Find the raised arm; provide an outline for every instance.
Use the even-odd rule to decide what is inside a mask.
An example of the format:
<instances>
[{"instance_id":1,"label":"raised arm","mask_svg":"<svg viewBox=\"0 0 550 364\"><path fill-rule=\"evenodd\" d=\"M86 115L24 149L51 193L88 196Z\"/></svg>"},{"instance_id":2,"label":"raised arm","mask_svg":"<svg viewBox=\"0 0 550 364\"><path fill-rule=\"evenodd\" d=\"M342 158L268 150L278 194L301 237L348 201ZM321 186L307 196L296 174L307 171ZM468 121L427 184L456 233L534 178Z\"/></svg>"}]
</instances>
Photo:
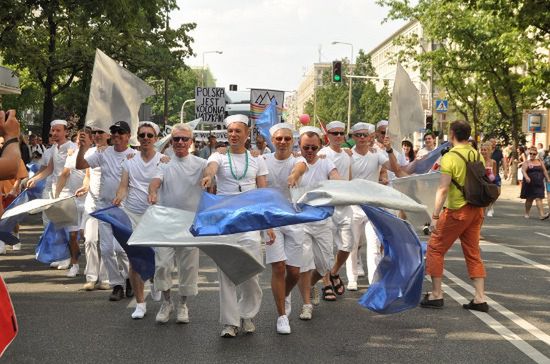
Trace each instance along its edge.
<instances>
[{"instance_id":1,"label":"raised arm","mask_svg":"<svg viewBox=\"0 0 550 364\"><path fill-rule=\"evenodd\" d=\"M288 178L288 186L291 187L296 187L300 179L307 170L307 166L305 162L299 162L294 165L294 166L292 171Z\"/></svg>"},{"instance_id":2,"label":"raised arm","mask_svg":"<svg viewBox=\"0 0 550 364\"><path fill-rule=\"evenodd\" d=\"M79 169L85 169L90 167L88 163L85 159L84 156L87 151L91 146L92 145L92 141L89 134L87 133L80 133L79 137L80 145L77 156L76 161L76 168Z\"/></svg>"}]
</instances>

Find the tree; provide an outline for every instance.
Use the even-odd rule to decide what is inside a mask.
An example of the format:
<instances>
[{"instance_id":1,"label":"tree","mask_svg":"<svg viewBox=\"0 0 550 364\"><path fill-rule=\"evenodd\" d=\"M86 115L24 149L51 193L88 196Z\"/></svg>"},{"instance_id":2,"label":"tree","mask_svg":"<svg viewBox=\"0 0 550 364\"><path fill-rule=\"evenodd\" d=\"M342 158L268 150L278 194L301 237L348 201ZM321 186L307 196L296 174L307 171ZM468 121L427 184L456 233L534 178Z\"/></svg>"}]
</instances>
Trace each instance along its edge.
<instances>
[{"instance_id":1,"label":"tree","mask_svg":"<svg viewBox=\"0 0 550 364\"><path fill-rule=\"evenodd\" d=\"M113 0L82 1L76 0L28 0L23 2L15 0L5 0L7 11L0 14L0 51L6 62L19 70L30 69L31 77L39 83L44 93L42 134L46 135L49 128L49 121L53 118L55 101L70 89L76 96L73 107L84 115L91 77L95 49L99 48L115 59L121 62L126 68L142 77L170 78L174 69L181 68L184 63L184 58L193 53L190 47L192 40L187 33L194 28L195 24L184 24L176 30L167 27L167 12L177 8L175 0Z\"/></svg>"}]
</instances>

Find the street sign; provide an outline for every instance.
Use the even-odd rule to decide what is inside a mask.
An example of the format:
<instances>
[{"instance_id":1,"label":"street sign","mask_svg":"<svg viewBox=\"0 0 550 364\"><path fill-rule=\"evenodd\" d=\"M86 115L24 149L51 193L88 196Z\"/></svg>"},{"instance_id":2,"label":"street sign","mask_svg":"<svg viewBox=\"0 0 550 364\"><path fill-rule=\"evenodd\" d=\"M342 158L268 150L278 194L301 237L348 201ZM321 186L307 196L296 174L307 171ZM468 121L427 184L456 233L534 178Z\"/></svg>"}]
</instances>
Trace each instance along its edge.
<instances>
[{"instance_id":1,"label":"street sign","mask_svg":"<svg viewBox=\"0 0 550 364\"><path fill-rule=\"evenodd\" d=\"M548 110L543 109L539 110L523 110L522 131L525 133L546 133L548 126Z\"/></svg>"},{"instance_id":2,"label":"street sign","mask_svg":"<svg viewBox=\"0 0 550 364\"><path fill-rule=\"evenodd\" d=\"M435 111L440 113L444 113L448 111L448 100L444 99L436 99L435 110Z\"/></svg>"}]
</instances>

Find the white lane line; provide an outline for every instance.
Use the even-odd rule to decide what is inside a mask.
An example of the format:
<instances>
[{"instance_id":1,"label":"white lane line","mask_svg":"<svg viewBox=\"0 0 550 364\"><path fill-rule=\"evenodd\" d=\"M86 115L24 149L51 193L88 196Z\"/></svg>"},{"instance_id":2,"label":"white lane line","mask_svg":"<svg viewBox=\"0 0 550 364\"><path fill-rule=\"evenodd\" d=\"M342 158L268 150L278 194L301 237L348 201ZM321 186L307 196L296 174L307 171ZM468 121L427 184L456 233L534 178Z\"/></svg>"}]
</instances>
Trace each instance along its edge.
<instances>
[{"instance_id":1,"label":"white lane line","mask_svg":"<svg viewBox=\"0 0 550 364\"><path fill-rule=\"evenodd\" d=\"M507 318L518 326L522 328L541 341L550 346L550 336L539 329L533 325L501 305L492 299L490 297L486 296L487 303L495 310ZM474 293L474 288L450 272L445 269L444 274L455 283L473 295Z\"/></svg>"},{"instance_id":2,"label":"white lane line","mask_svg":"<svg viewBox=\"0 0 550 364\"><path fill-rule=\"evenodd\" d=\"M538 232L536 232L534 233L545 237L546 237L550 238L550 235Z\"/></svg>"},{"instance_id":3,"label":"white lane line","mask_svg":"<svg viewBox=\"0 0 550 364\"><path fill-rule=\"evenodd\" d=\"M531 265L536 268L537 268L550 272L550 266L539 263L528 258L522 256L518 254L510 252L508 252L504 253L514 258L524 262Z\"/></svg>"},{"instance_id":4,"label":"white lane line","mask_svg":"<svg viewBox=\"0 0 550 364\"><path fill-rule=\"evenodd\" d=\"M533 360L534 362L548 364L550 363L550 359L522 339L490 315L486 313L475 311L469 311L473 314L501 336L512 344L518 349ZM465 298L452 288L443 283L445 293L459 303L467 301L467 299Z\"/></svg>"}]
</instances>

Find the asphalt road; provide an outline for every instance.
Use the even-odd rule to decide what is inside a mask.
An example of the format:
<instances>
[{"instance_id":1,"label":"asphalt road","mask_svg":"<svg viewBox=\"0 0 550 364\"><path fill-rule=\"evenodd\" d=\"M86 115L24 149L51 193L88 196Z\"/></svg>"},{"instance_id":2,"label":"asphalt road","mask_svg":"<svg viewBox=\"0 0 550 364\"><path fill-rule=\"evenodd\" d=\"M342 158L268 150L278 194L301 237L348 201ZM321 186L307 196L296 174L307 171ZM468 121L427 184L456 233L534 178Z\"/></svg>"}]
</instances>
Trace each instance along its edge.
<instances>
[{"instance_id":1,"label":"asphalt road","mask_svg":"<svg viewBox=\"0 0 550 364\"><path fill-rule=\"evenodd\" d=\"M415 309L393 315L378 315L359 306L356 302L366 288L366 279L360 280L360 292L348 292L336 302L323 302L315 308L313 320L306 322L297 319L301 304L298 292L294 292L291 320L292 335L282 336L275 333L276 313L269 285L269 268L260 276L264 295L261 311L255 320L257 330L255 334L229 339L219 338L217 276L213 261L201 254L199 295L188 301L191 323L183 325L173 322L163 325L156 324L154 319L160 304L147 297L148 313L143 320L135 321L130 318L133 302L127 299L120 302L108 302L109 291L83 292L84 277L65 278L66 271L53 270L33 259L34 246L41 232L38 220L31 218L22 230L23 250L0 256L0 271L8 285L16 311L20 329L18 336L0 360L4 363L123 363L242 362L265 363L356 362L409 363L413 362L440 363L527 363L531 362L550 363L550 221L539 221L532 212L533 219L524 220L521 202L515 196L517 192L508 187L496 206L495 217L486 219L482 233L484 240L482 249L488 275L486 286L491 311L487 314L469 312L460 306L472 297L472 288L468 279L459 244L455 244L446 259L445 308L441 310ZM425 280L425 290L430 286Z\"/></svg>"}]
</instances>

